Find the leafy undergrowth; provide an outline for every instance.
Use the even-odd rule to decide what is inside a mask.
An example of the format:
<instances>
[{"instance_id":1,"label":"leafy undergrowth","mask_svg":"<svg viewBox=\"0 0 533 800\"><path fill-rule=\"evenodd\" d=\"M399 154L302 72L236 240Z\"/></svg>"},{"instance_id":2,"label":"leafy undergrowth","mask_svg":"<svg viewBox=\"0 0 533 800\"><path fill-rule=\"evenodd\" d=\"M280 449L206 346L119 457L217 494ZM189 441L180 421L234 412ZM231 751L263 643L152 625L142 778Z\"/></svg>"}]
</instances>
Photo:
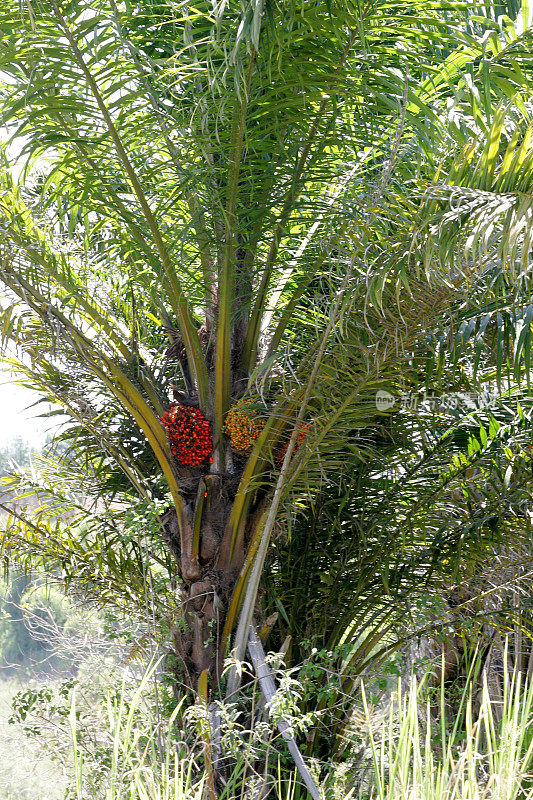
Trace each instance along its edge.
<instances>
[{"instance_id":1,"label":"leafy undergrowth","mask_svg":"<svg viewBox=\"0 0 533 800\"><path fill-rule=\"evenodd\" d=\"M245 715L234 706L220 707L223 729L220 779L214 794L207 765L210 757L208 715L202 705L185 709L185 702L160 705L161 714L154 714L154 677L161 665L154 663L145 671L125 670L121 685L97 680L95 670L82 672L78 679L19 693L14 705L20 726L6 725L16 688L13 682L0 684L0 783L2 800L164 800L256 800L265 787L270 800L309 800L289 760L283 756L284 747L271 714L262 713L249 731ZM323 800L533 800L533 684L504 668L500 701L496 703L485 678L473 689L469 683L452 714L443 688L430 688L428 680L412 679L406 692L400 684L383 702L361 690L354 714L352 748L337 764L309 764L321 786ZM43 760L43 740L61 756L58 763ZM300 687L291 679L291 690L297 696ZM290 720L298 731L298 719Z\"/></svg>"},{"instance_id":2,"label":"leafy undergrowth","mask_svg":"<svg viewBox=\"0 0 533 800\"><path fill-rule=\"evenodd\" d=\"M443 691L436 698L413 678L406 693L400 688L389 698L388 709L372 708L362 687L360 715L363 748L359 758L345 774L329 764L330 780L322 786L323 800L533 800L533 687L519 674L508 674L505 670L501 702L494 703L485 675L480 690L474 695L469 687L464 690L459 709L451 718ZM250 800L266 796L276 800L304 800L307 796L290 768L277 767L260 774L265 755L257 749L258 739L248 732L249 748L237 751L216 794L210 784L210 772L196 767L207 764L209 744L202 747L203 753L196 762L181 755L168 737L158 742L155 730L149 733L138 715L146 677L127 703L118 698L108 717L111 755L106 781L106 800L237 800ZM74 745L76 800L88 800L85 790L83 753ZM201 708L190 719L198 724L198 745L209 741L207 714L202 717ZM263 743L275 747L275 726L266 716ZM77 719L75 699L70 714L72 741L77 742ZM180 720L182 710L178 705L168 723L167 731L171 732L173 719ZM158 760L158 748L166 755ZM186 719L193 709L189 709L181 718Z\"/></svg>"},{"instance_id":3,"label":"leafy undergrowth","mask_svg":"<svg viewBox=\"0 0 533 800\"><path fill-rule=\"evenodd\" d=\"M59 766L49 759L38 741L29 737L21 727L9 724L8 720L12 713L12 700L16 693L28 687L13 680L7 681L0 680L0 795L3 800L63 800L67 784L67 780Z\"/></svg>"}]
</instances>

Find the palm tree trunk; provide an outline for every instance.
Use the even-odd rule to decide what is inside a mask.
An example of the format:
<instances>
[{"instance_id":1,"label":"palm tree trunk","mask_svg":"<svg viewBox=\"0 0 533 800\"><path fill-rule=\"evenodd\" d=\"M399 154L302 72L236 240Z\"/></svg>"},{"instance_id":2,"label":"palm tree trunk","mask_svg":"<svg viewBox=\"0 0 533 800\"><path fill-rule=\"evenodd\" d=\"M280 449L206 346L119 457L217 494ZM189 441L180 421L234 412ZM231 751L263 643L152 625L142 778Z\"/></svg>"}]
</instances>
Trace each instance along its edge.
<instances>
[{"instance_id":1,"label":"palm tree trunk","mask_svg":"<svg viewBox=\"0 0 533 800\"><path fill-rule=\"evenodd\" d=\"M198 529L198 559L184 559L176 513L172 508L163 516L162 523L165 539L176 560L180 582L180 598L183 615L172 631L174 647L188 684L193 691L197 690L199 676L206 670L212 680L221 673L223 656L220 652L221 638L228 606L243 560L242 555L228 562L221 552L221 547L224 543L224 534L231 511L233 500L222 476L206 476L209 480L209 490L202 509L198 511L198 500L189 513L192 528L196 516L201 512L201 523ZM230 475L232 485L235 480Z\"/></svg>"}]
</instances>

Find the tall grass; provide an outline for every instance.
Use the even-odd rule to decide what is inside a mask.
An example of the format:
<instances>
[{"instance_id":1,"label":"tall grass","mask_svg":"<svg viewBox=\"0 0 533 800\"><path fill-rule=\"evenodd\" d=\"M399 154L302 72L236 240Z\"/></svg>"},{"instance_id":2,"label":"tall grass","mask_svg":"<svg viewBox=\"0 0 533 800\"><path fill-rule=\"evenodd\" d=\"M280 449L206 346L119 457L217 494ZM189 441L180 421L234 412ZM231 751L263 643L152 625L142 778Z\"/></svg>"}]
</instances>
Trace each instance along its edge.
<instances>
[{"instance_id":1,"label":"tall grass","mask_svg":"<svg viewBox=\"0 0 533 800\"><path fill-rule=\"evenodd\" d=\"M92 765L84 763L84 753L78 742L79 736L76 697L74 692L69 717L73 759L73 796L78 800L213 800L261 800L266 797L296 800L298 782L294 771L284 770L278 765L277 774L266 779L252 769L255 751L251 735L249 749L233 754L231 769L226 768L222 788L215 794L214 787L203 767L209 760L208 726L206 710L199 707L184 710L183 703L178 703L171 716L157 725L141 706L157 664L147 670L133 695L129 696L124 685L117 701L115 692L109 696L107 717L108 727L106 738L112 745L106 750L111 754L106 767L95 787ZM198 734L195 741L176 738L176 722L181 727L196 727Z\"/></svg>"},{"instance_id":2,"label":"tall grass","mask_svg":"<svg viewBox=\"0 0 533 800\"><path fill-rule=\"evenodd\" d=\"M166 737L161 741L162 730L156 726L147 727L146 715L141 712L141 702L158 664L153 664L145 673L131 699L127 701L124 685L117 704L108 699L107 707L108 731L112 743L110 759L105 777L106 786L99 787L98 796L110 800L201 800L204 796L205 781L203 776L197 779L193 777L193 761L180 758L178 751L172 741L172 727L182 707L179 703L165 725ZM84 777L84 755L78 744L76 697L74 692L69 718L73 749L74 785L76 800L93 800L87 794L87 787Z\"/></svg>"},{"instance_id":3,"label":"tall grass","mask_svg":"<svg viewBox=\"0 0 533 800\"><path fill-rule=\"evenodd\" d=\"M451 719L443 688L432 701L423 680L419 685L414 677L405 693L400 682L387 711L374 708L363 687L362 704L367 756L350 777L349 786L331 785L322 789L325 800L355 798L362 800L533 800L533 688L519 672L505 677L501 703L492 701L485 675L476 697L469 688L464 690L455 719ZM78 745L75 698L72 705L70 719L74 758L74 798L82 800L210 800L215 797L214 790L202 768L202 747L195 746L189 756L177 745L173 732L177 718L183 723L183 709L179 705L165 725L165 735L161 738L162 729L148 726L139 706L154 668L147 672L131 699L109 704L108 717L111 757L102 782L95 791L85 780L83 754ZM257 800L264 795L252 786L248 761L235 759L232 773L216 797L222 800ZM303 800L306 796L296 776L278 768L278 775L270 777L268 797L274 800Z\"/></svg>"},{"instance_id":4,"label":"tall grass","mask_svg":"<svg viewBox=\"0 0 533 800\"><path fill-rule=\"evenodd\" d=\"M363 705L371 753L371 784L360 791L360 797L370 797L382 800L533 800L533 684L525 682L521 673L508 674L505 669L502 702L495 703L490 694L485 673L482 678L481 696L475 700L468 688L464 690L455 721L448 719L444 693L441 687L437 715L428 698L422 701L420 688L414 678L406 694L399 685L396 702L392 702L386 722L376 734L375 720L363 688Z\"/></svg>"}]
</instances>

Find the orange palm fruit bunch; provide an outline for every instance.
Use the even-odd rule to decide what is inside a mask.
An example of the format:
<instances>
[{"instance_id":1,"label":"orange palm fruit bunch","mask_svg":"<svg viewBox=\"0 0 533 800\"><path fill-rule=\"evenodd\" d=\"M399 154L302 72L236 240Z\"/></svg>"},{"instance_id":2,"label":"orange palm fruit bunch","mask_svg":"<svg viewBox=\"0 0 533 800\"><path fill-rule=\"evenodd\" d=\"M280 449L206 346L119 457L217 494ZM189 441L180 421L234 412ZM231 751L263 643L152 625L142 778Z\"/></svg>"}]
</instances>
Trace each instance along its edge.
<instances>
[{"instance_id":1,"label":"orange palm fruit bunch","mask_svg":"<svg viewBox=\"0 0 533 800\"><path fill-rule=\"evenodd\" d=\"M248 450L255 442L264 426L264 421L259 417L257 409L251 399L240 399L232 406L227 415L225 425L225 432L230 438L230 443L231 447L237 450L242 451Z\"/></svg>"}]
</instances>

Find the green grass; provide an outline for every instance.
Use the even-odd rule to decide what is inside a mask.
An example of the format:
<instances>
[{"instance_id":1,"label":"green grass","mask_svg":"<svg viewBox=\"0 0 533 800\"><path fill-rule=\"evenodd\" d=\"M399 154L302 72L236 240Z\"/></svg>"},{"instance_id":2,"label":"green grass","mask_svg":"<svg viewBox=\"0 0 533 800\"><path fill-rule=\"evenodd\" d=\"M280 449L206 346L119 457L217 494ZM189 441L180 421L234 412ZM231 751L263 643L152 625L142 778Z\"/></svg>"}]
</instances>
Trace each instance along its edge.
<instances>
[{"instance_id":1,"label":"green grass","mask_svg":"<svg viewBox=\"0 0 533 800\"><path fill-rule=\"evenodd\" d=\"M506 673L503 689L503 702L496 705L492 700L485 680L479 697L474 701L468 687L464 690L458 713L452 718L445 700L443 687L431 707L427 695L413 677L408 693L402 693L400 685L387 713L371 708L363 691L363 714L368 756L366 769L357 768L357 772L366 773L366 780L358 784L358 774L349 786L323 788L325 800L417 800L533 800L533 684L526 684L522 675ZM137 724L137 710L149 676L145 676L130 703L119 702L109 713L109 733L113 743L110 768L105 780L105 800L209 800L208 776L201 773L201 759L192 770L192 759L178 757L169 740L165 748L166 756L161 764L157 757L154 732L146 738L146 730ZM219 800L245 800L250 787L250 775L242 762L219 796ZM287 784L288 775L279 774L280 782L269 796L278 800L294 800L303 796L292 782ZM76 800L89 800L85 787L83 754L75 749L74 759L77 782ZM76 742L76 716L74 703L70 714L72 741ZM168 724L168 733L172 727L171 719Z\"/></svg>"},{"instance_id":2,"label":"green grass","mask_svg":"<svg viewBox=\"0 0 533 800\"><path fill-rule=\"evenodd\" d=\"M27 686L14 680L5 681L0 680L0 800L62 800L67 782L59 766L52 761L36 741L28 736L20 726L8 724L8 719L11 713L11 701L16 692Z\"/></svg>"},{"instance_id":3,"label":"green grass","mask_svg":"<svg viewBox=\"0 0 533 800\"><path fill-rule=\"evenodd\" d=\"M408 691L403 693L400 685L387 710L382 706L373 707L363 691L363 705L357 726L364 742L364 757L343 779L323 788L325 800L409 800L533 800L533 684L526 684L522 676L505 673L502 704L492 702L486 682L473 700L468 688L464 690L458 713L452 718L445 701L443 688L430 707L427 692L413 680ZM63 741L70 781L63 776L58 765L47 758L38 737L28 737L21 726L8 725L12 695L28 686L13 682L0 682L0 800L62 800L68 783L75 800L209 800L208 780L201 770L204 763L201 729L204 715L193 714L189 722L199 729L197 741L178 756L172 718L165 720L161 730L164 758L159 758L158 735L151 716L143 712L143 699L150 687L153 664L138 683L111 688L105 704L105 730L94 734L109 754L109 761L94 781L91 754L82 747L79 711L81 698L74 692L66 724L67 741ZM251 784L247 758L241 758L218 800L246 800ZM295 785L295 776L273 769L271 800L295 800L304 796ZM178 706L173 714L181 717L183 709ZM184 723L192 708L180 720Z\"/></svg>"},{"instance_id":4,"label":"green grass","mask_svg":"<svg viewBox=\"0 0 533 800\"><path fill-rule=\"evenodd\" d=\"M505 668L502 704L492 700L485 675L478 707L467 688L464 692L459 710L454 721L447 712L442 689L438 708L440 720L431 721L435 711L423 697L414 679L407 694L400 689L388 715L376 731L372 714L363 692L364 710L371 753L371 786L364 789L359 797L383 800L533 800L533 684L527 684L520 673L508 674Z\"/></svg>"}]
</instances>

